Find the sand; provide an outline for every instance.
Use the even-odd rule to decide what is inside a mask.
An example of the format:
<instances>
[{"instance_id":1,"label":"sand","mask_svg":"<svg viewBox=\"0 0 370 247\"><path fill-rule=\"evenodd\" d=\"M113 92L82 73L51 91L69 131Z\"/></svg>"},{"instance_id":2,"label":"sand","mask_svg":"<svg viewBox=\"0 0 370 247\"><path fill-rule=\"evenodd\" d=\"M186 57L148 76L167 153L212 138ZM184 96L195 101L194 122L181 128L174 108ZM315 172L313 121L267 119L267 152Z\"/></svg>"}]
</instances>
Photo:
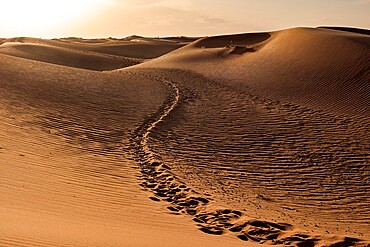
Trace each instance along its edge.
<instances>
[{"instance_id":1,"label":"sand","mask_svg":"<svg viewBox=\"0 0 370 247\"><path fill-rule=\"evenodd\" d=\"M15 40L19 42L41 44L57 47L71 49L78 51L93 52L100 54L112 55L124 57L143 59L156 58L185 45L192 41L194 39L175 39L177 38L169 39L145 38L138 36L131 36L123 39L87 40L79 38L68 38L49 40L30 38L16 38Z\"/></svg>"},{"instance_id":2,"label":"sand","mask_svg":"<svg viewBox=\"0 0 370 247\"><path fill-rule=\"evenodd\" d=\"M202 39L177 50L158 59L142 65L142 67L159 67L191 70L240 91L250 92L276 100L287 101L316 109L328 110L339 113L358 113L369 114L368 102L369 56L369 36L357 33L332 30L305 28L296 28L276 32L213 37Z\"/></svg>"},{"instance_id":3,"label":"sand","mask_svg":"<svg viewBox=\"0 0 370 247\"><path fill-rule=\"evenodd\" d=\"M2 39L0 47L0 158L1 162L0 233L0 246L267 246L271 245L302 246L368 246L370 239L370 185L369 94L370 38L366 33L350 30L296 28L277 32L209 37L199 39L182 37L152 38L133 36L123 39L89 39L72 38L45 40L29 38Z\"/></svg>"},{"instance_id":4,"label":"sand","mask_svg":"<svg viewBox=\"0 0 370 247\"><path fill-rule=\"evenodd\" d=\"M204 246L208 244L216 246L231 246L240 244L236 240L227 238L219 239L203 234L196 229L189 219L173 215L167 213L166 204L155 202L149 199L150 194L140 188L139 170L130 153L129 143L131 132L144 121L148 114L156 111L168 94L166 87L159 82L141 79L129 74L125 76L112 76L95 72L52 65L1 55L1 150L1 195L0 217L2 223L0 227L0 246L173 246L174 241L178 246Z\"/></svg>"}]
</instances>

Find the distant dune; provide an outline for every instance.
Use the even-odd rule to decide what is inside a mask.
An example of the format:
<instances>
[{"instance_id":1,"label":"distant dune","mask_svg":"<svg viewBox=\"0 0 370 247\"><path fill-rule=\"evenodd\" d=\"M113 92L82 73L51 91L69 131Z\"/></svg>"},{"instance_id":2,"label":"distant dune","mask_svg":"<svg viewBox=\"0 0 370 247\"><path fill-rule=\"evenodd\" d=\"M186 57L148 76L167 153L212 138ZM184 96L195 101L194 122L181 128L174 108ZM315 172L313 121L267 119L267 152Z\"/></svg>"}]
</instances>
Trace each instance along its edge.
<instances>
[{"instance_id":1,"label":"distant dune","mask_svg":"<svg viewBox=\"0 0 370 247\"><path fill-rule=\"evenodd\" d=\"M128 58L108 56L104 54L83 52L66 48L56 47L47 45L28 43L7 43L0 46L0 53L33 60L56 64L85 69L96 70L100 71L117 69L134 65L140 63L137 60Z\"/></svg>"},{"instance_id":2,"label":"distant dune","mask_svg":"<svg viewBox=\"0 0 370 247\"><path fill-rule=\"evenodd\" d=\"M82 51L87 51L119 56L135 58L145 59L158 57L176 49L190 42L188 40L184 41L174 41L169 39L165 40L152 38L145 38L138 36L133 36L128 38L120 39L93 40L88 41L83 39L75 38L71 38L48 40L44 40L28 38L23 39L23 42L28 42L32 43L43 44L59 47L67 48Z\"/></svg>"},{"instance_id":3,"label":"distant dune","mask_svg":"<svg viewBox=\"0 0 370 247\"><path fill-rule=\"evenodd\" d=\"M88 39L73 37L49 40L24 37L0 40L0 246L303 246L314 247L370 246L370 138L370 37L364 29L323 27L319 28L296 28L273 32L239 34L197 38L185 37L148 38L135 35L121 39L110 38Z\"/></svg>"}]
</instances>

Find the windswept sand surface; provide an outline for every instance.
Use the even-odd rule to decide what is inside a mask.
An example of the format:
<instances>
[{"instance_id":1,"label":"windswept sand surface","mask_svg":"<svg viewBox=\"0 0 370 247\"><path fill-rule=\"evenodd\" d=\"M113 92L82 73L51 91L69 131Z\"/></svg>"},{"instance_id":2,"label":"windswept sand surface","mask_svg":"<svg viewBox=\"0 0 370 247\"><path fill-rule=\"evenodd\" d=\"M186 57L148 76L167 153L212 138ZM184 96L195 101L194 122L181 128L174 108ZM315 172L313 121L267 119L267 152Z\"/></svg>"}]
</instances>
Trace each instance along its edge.
<instances>
[{"instance_id":1,"label":"windswept sand surface","mask_svg":"<svg viewBox=\"0 0 370 247\"><path fill-rule=\"evenodd\" d=\"M235 238L213 238L198 231L188 219L168 214L164 205L148 199L151 194L140 189L139 170L137 164L133 161L129 145L132 131L161 106L168 93L167 87L160 82L138 78L131 74L117 76L47 64L1 55L1 70L0 157L1 161L0 246L171 246L175 243L180 246L204 246L208 244L215 246L232 246L240 244Z\"/></svg>"},{"instance_id":2,"label":"windswept sand surface","mask_svg":"<svg viewBox=\"0 0 370 247\"><path fill-rule=\"evenodd\" d=\"M0 246L245 246L274 245L297 246L370 246L370 151L369 128L370 36L351 30L339 30L299 28L269 33L231 35L196 39L183 37L157 39L134 36L118 40L109 38L90 40L75 38L44 40L29 38L2 39L0 47L0 190ZM133 67L103 72L97 72L139 64Z\"/></svg>"}]
</instances>

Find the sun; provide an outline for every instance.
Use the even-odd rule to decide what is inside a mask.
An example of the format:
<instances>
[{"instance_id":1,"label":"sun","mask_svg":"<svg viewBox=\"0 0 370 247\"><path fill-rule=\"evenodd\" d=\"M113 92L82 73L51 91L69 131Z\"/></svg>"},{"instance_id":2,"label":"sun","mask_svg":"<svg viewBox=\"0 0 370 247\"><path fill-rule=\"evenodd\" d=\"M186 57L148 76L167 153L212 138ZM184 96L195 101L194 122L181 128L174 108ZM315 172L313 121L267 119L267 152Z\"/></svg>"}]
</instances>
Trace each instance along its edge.
<instances>
[{"instance_id":1,"label":"sun","mask_svg":"<svg viewBox=\"0 0 370 247\"><path fill-rule=\"evenodd\" d=\"M20 34L17 36L24 36L32 34L41 34L48 30L55 28L58 28L69 25L87 18L90 12L96 10L100 4L108 2L111 0L31 0L8 0L4 1L0 0L1 5L0 12L0 37L10 36L8 34Z\"/></svg>"}]
</instances>

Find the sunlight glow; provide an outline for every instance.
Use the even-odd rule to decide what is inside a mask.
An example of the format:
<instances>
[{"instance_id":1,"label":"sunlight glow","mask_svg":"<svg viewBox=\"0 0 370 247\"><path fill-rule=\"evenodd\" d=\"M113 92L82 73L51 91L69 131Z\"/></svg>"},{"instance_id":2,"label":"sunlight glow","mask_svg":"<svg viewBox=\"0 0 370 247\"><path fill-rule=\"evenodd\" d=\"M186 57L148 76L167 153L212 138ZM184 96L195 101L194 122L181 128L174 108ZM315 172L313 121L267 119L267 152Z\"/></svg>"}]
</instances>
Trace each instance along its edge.
<instances>
[{"instance_id":1,"label":"sunlight glow","mask_svg":"<svg viewBox=\"0 0 370 247\"><path fill-rule=\"evenodd\" d=\"M89 12L96 10L100 4L109 2L111 0L62 0L58 1L52 0L9 0L5 1L0 1L0 36L4 33L24 33L24 35L41 33L54 28L58 28L69 25L73 25L74 21L75 23L88 16Z\"/></svg>"}]
</instances>

